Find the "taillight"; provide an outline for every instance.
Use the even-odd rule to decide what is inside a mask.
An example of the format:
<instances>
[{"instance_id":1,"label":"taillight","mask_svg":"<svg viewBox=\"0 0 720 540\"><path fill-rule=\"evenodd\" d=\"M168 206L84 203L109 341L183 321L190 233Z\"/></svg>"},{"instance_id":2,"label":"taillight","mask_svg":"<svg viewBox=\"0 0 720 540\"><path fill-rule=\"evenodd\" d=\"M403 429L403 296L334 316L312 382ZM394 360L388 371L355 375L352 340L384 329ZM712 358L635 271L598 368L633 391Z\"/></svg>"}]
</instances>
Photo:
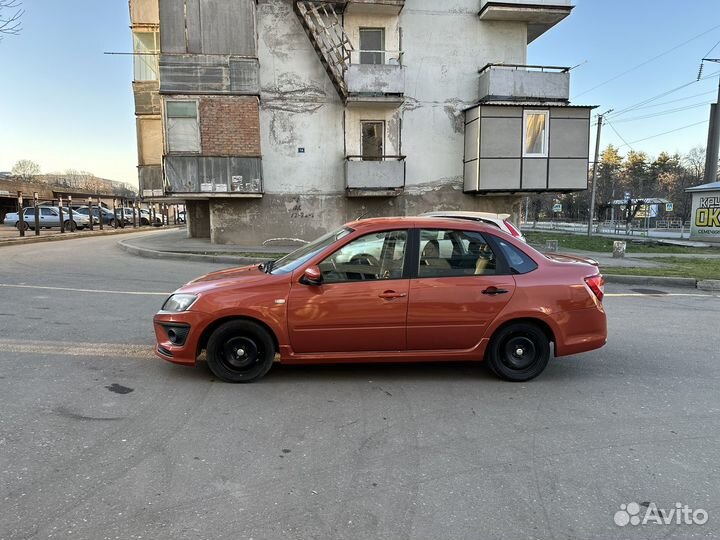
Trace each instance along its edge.
<instances>
[{"instance_id":1,"label":"taillight","mask_svg":"<svg viewBox=\"0 0 720 540\"><path fill-rule=\"evenodd\" d=\"M596 275L585 277L585 281L594 294L595 294L599 301L602 301L604 294L604 279L602 275L596 273Z\"/></svg>"},{"instance_id":2,"label":"taillight","mask_svg":"<svg viewBox=\"0 0 720 540\"><path fill-rule=\"evenodd\" d=\"M507 220L503 220L504 223L510 232L512 236L518 238L522 236L520 232L511 222Z\"/></svg>"}]
</instances>

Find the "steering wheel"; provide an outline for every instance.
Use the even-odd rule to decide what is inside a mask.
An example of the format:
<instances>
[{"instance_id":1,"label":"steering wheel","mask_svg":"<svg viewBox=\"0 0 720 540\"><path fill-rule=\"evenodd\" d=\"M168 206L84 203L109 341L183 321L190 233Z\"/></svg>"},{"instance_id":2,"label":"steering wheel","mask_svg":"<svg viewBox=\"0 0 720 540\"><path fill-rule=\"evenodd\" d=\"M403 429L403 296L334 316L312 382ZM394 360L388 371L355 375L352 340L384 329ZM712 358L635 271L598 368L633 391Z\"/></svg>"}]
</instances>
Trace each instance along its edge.
<instances>
[{"instance_id":1,"label":"steering wheel","mask_svg":"<svg viewBox=\"0 0 720 540\"><path fill-rule=\"evenodd\" d=\"M357 254L352 257L349 262L351 264L355 264L373 266L379 267L379 262L373 255L367 254Z\"/></svg>"}]
</instances>

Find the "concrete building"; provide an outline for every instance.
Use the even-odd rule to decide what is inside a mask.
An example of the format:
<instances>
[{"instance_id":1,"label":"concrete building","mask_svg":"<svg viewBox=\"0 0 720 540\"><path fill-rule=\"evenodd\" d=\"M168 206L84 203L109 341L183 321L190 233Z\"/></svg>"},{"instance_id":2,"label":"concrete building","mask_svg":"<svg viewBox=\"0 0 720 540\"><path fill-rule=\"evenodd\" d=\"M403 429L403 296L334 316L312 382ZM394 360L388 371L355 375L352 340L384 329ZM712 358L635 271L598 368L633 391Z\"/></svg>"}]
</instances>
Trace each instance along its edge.
<instances>
[{"instance_id":1,"label":"concrete building","mask_svg":"<svg viewBox=\"0 0 720 540\"><path fill-rule=\"evenodd\" d=\"M134 89L138 130L139 175L141 195L186 201L190 234L219 243L256 244L272 237L312 238L358 216L411 215L438 208L519 213L520 198L527 192L586 190L590 107L569 105L570 70L527 65L527 45L571 13L569 0L494 1L484 0L256 0L129 0L136 56Z\"/></svg>"}]
</instances>

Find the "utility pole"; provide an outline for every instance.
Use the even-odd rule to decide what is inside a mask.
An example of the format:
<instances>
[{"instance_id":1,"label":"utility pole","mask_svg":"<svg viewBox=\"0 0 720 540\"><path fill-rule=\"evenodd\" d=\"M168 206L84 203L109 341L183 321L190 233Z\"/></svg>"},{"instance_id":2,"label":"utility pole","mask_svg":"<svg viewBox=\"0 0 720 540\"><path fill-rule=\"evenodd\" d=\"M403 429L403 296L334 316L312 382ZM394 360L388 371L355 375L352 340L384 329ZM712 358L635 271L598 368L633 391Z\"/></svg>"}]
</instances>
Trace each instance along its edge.
<instances>
[{"instance_id":1,"label":"utility pole","mask_svg":"<svg viewBox=\"0 0 720 540\"><path fill-rule=\"evenodd\" d=\"M601 114L598 114L597 119L597 125L596 142L594 158L592 178L591 197L589 212L589 219L587 231L588 237L592 236L592 228L593 218L595 211L595 202L597 190L597 173L599 157L600 141L602 125L604 116L610 113L614 109L611 109Z\"/></svg>"},{"instance_id":2,"label":"utility pole","mask_svg":"<svg viewBox=\"0 0 720 540\"><path fill-rule=\"evenodd\" d=\"M720 142L720 76L718 82L718 96L715 104L711 104L706 153L706 161L704 175L704 183L711 183L717 181L718 165ZM701 62L713 62L720 63L720 58L703 58Z\"/></svg>"}]
</instances>

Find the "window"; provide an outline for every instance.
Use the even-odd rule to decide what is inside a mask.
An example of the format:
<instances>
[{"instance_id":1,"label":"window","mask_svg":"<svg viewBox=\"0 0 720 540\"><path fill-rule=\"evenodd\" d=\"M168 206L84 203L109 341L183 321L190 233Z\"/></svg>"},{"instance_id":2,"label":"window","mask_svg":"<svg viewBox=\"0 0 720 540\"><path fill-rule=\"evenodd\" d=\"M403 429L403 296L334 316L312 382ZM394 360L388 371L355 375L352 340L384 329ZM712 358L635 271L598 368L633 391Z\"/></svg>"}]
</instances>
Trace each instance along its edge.
<instances>
[{"instance_id":1,"label":"window","mask_svg":"<svg viewBox=\"0 0 720 540\"><path fill-rule=\"evenodd\" d=\"M524 114L523 138L524 140L523 155L530 157L547 157L548 130L547 129L549 111L540 111L526 110Z\"/></svg>"},{"instance_id":2,"label":"window","mask_svg":"<svg viewBox=\"0 0 720 540\"><path fill-rule=\"evenodd\" d=\"M532 271L537 268L537 264L528 256L523 252L502 239L497 238L497 242L505 257L512 273L517 274L524 274Z\"/></svg>"},{"instance_id":3,"label":"window","mask_svg":"<svg viewBox=\"0 0 720 540\"><path fill-rule=\"evenodd\" d=\"M41 216L45 217L58 216L57 212L53 209L49 208L41 208Z\"/></svg>"},{"instance_id":4,"label":"window","mask_svg":"<svg viewBox=\"0 0 720 540\"><path fill-rule=\"evenodd\" d=\"M159 32L133 32L134 69L134 81L149 81L158 79L158 74Z\"/></svg>"},{"instance_id":5,"label":"window","mask_svg":"<svg viewBox=\"0 0 720 540\"><path fill-rule=\"evenodd\" d=\"M360 64L385 64L385 28L360 28Z\"/></svg>"},{"instance_id":6,"label":"window","mask_svg":"<svg viewBox=\"0 0 720 540\"><path fill-rule=\"evenodd\" d=\"M326 234L306 245L273 262L269 271L273 274L285 274L293 271L332 244L353 232L353 229L344 227L340 229Z\"/></svg>"},{"instance_id":7,"label":"window","mask_svg":"<svg viewBox=\"0 0 720 540\"><path fill-rule=\"evenodd\" d=\"M384 121L361 121L361 147L362 159L368 161L381 161L383 156L384 136Z\"/></svg>"},{"instance_id":8,"label":"window","mask_svg":"<svg viewBox=\"0 0 720 540\"><path fill-rule=\"evenodd\" d=\"M407 231L403 230L374 233L363 236L352 241L322 261L319 265L325 283L332 283L352 281L397 279L402 277L407 239Z\"/></svg>"},{"instance_id":9,"label":"window","mask_svg":"<svg viewBox=\"0 0 720 540\"><path fill-rule=\"evenodd\" d=\"M418 277L440 277L482 275L495 274L497 269L497 261L494 253L480 233L455 230L420 230L420 254L418 270Z\"/></svg>"},{"instance_id":10,"label":"window","mask_svg":"<svg viewBox=\"0 0 720 540\"><path fill-rule=\"evenodd\" d=\"M166 102L166 124L168 152L200 152L200 140L197 111L198 108L197 101L185 100L186 101L170 100Z\"/></svg>"}]
</instances>

